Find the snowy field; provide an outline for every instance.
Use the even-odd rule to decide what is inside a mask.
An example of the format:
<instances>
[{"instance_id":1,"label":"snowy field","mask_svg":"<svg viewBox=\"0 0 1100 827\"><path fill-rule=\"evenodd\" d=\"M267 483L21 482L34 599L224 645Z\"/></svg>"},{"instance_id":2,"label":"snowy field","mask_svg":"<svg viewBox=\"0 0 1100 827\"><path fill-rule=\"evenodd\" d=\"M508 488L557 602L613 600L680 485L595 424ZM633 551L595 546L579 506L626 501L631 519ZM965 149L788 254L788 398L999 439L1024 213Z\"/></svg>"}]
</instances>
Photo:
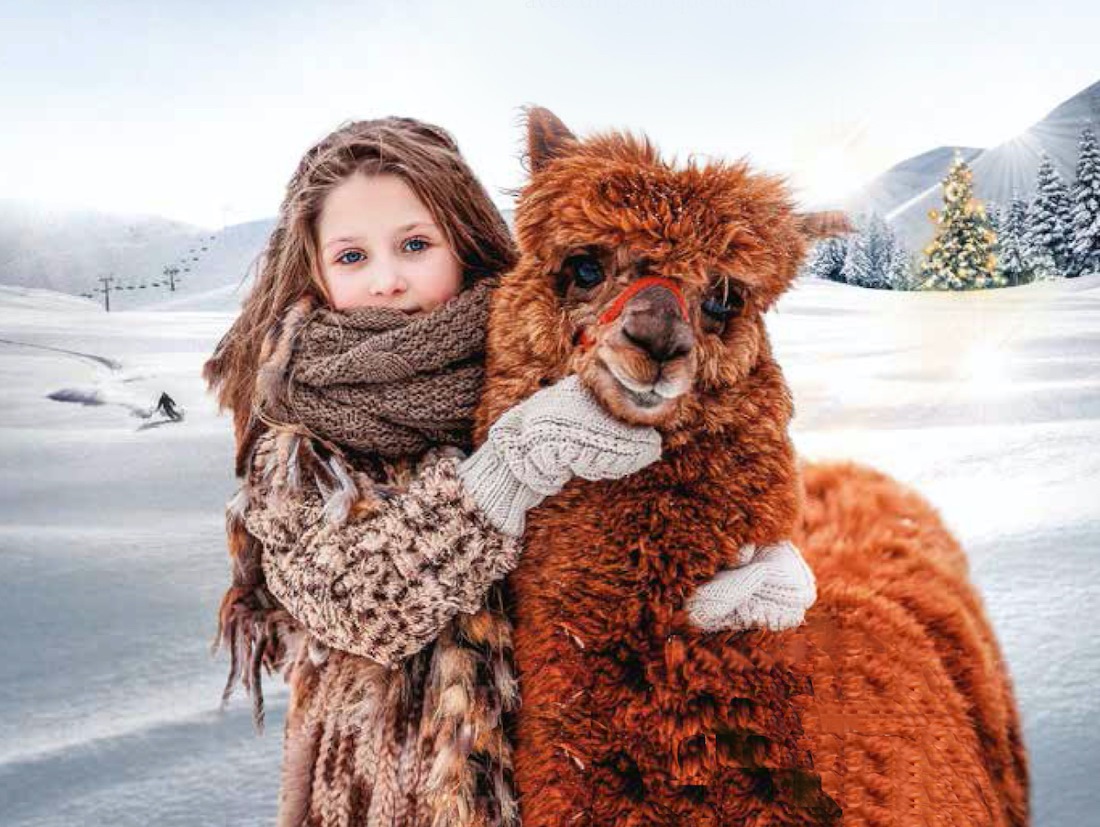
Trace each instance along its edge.
<instances>
[{"instance_id":1,"label":"snowy field","mask_svg":"<svg viewBox=\"0 0 1100 827\"><path fill-rule=\"evenodd\" d=\"M268 735L257 738L242 697L222 716L217 709L226 663L208 655L217 604L228 577L221 508L232 489L230 421L217 417L198 374L201 363L231 319L232 295L223 291L166 310L104 314L89 302L44 292L0 287L0 580L5 590L0 616L0 826L57 827L64 825L262 825L274 819L285 692L275 679L268 682ZM1100 737L1094 724L1100 709L1100 641L1093 631L1100 607L1100 277L963 295L882 293L823 282L801 282L768 318L779 357L796 394L796 444L810 458L859 458L916 486L937 505L967 546L973 571L1015 679L1032 764L1035 825L1087 824L1100 809ZM165 390L187 411L183 423L142 418ZM99 404L53 401L58 391Z\"/></svg>"}]
</instances>

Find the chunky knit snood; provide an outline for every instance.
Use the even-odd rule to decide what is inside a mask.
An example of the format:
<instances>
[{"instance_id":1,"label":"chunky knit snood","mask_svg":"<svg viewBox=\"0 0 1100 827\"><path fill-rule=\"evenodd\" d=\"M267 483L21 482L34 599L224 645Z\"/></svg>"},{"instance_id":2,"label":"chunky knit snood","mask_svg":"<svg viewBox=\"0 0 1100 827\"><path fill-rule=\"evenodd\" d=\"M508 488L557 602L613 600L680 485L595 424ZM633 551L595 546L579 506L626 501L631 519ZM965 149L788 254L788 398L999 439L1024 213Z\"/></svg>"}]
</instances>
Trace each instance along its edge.
<instances>
[{"instance_id":1,"label":"chunky knit snood","mask_svg":"<svg viewBox=\"0 0 1100 827\"><path fill-rule=\"evenodd\" d=\"M257 380L256 410L259 417L270 424L289 425L357 452L388 458L417 456L430 448L447 444L469 450L473 417L484 377L484 348L493 279L484 279L429 313L414 315L388 308L363 308L339 312L316 306L315 299L303 298L294 306L266 344Z\"/></svg>"}]
</instances>

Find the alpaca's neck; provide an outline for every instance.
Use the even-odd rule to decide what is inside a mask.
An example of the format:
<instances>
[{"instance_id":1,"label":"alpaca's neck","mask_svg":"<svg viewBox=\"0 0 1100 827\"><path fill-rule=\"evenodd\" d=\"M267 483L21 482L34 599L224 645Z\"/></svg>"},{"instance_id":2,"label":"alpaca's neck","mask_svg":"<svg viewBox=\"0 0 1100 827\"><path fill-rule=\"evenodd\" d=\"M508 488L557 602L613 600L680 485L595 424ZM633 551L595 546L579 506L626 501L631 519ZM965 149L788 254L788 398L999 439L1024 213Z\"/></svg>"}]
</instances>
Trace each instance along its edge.
<instances>
[{"instance_id":1,"label":"alpaca's neck","mask_svg":"<svg viewBox=\"0 0 1100 827\"><path fill-rule=\"evenodd\" d=\"M679 607L688 593L723 569L740 564L740 549L748 543L767 546L791 536L799 509L798 482L793 453L785 436L771 445L757 440L752 452L741 449L733 434L719 433L700 436L666 452L659 462L623 479L607 481L574 480L558 495L530 514L524 561L547 573L566 593L586 592L591 582L618 583L625 593L647 593L655 606Z\"/></svg>"}]
</instances>

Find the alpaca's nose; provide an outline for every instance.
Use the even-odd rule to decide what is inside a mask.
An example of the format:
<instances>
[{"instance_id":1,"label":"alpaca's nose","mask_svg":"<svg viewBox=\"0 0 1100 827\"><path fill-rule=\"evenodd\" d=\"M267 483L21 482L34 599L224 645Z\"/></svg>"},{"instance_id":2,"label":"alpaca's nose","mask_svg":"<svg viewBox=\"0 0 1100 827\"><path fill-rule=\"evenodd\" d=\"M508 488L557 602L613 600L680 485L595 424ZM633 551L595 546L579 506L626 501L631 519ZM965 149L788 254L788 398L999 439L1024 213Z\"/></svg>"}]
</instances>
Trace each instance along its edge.
<instances>
[{"instance_id":1,"label":"alpaca's nose","mask_svg":"<svg viewBox=\"0 0 1100 827\"><path fill-rule=\"evenodd\" d=\"M688 355L694 344L694 336L690 325L684 320L678 298L669 289L659 286L652 286L640 291L628 304L624 310L621 330L625 338L658 362L670 361Z\"/></svg>"}]
</instances>

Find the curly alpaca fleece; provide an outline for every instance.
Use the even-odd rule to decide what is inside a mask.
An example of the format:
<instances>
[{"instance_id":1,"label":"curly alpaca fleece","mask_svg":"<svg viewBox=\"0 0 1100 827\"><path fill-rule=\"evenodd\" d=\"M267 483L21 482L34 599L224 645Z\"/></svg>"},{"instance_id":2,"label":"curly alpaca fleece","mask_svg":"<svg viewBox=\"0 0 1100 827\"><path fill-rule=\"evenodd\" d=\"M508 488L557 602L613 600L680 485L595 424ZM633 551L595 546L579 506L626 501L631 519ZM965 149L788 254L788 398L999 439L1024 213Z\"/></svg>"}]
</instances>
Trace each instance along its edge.
<instances>
[{"instance_id":1,"label":"curly alpaca fleece","mask_svg":"<svg viewBox=\"0 0 1100 827\"><path fill-rule=\"evenodd\" d=\"M929 506L891 481L851 466L799 470L787 431L794 404L768 341L762 315L788 287L812 239L830 231L830 220L796 213L782 180L753 172L745 162L674 168L644 139L613 132L580 141L546 110L532 110L528 129L532 175L516 206L521 260L494 297L489 334L487 382L478 417L478 441L503 410L570 372L581 373L615 414L659 421L665 448L661 461L626 479L607 482L576 480L529 515L524 554L509 581L516 658L523 698L516 729L515 767L524 827L703 824L1026 825L1026 766L1008 677L957 546ZM750 544L765 547L788 539L804 551L818 578L818 600L799 629L706 634L690 625L684 601ZM679 366L692 374L691 390L653 414L630 403L598 360L612 358L640 373L650 364L614 325L594 326L604 308L636 277L677 279L690 309L695 345ZM717 331L700 313L716 277L743 299L743 310ZM568 261L580 251L603 262L609 276L600 286L579 292L569 285ZM593 335L595 347L577 347Z\"/></svg>"}]
</instances>

